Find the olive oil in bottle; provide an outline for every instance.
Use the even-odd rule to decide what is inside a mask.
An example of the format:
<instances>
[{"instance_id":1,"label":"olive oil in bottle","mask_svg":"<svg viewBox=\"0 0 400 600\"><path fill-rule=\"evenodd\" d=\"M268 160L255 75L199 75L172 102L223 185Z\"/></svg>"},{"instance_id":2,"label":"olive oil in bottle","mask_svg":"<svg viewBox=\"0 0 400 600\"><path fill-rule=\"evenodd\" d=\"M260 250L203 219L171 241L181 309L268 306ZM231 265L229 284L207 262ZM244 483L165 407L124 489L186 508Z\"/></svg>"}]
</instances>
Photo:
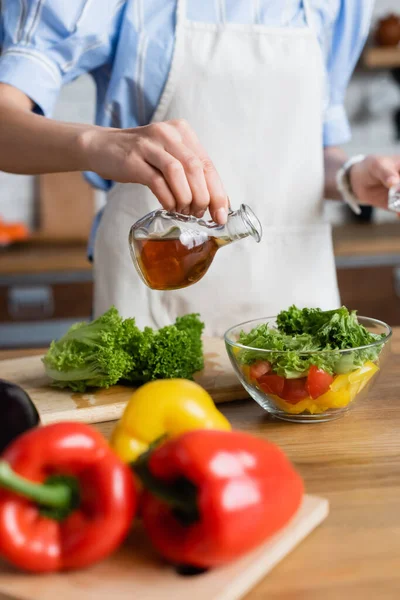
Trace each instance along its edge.
<instances>
[{"instance_id":1,"label":"olive oil in bottle","mask_svg":"<svg viewBox=\"0 0 400 600\"><path fill-rule=\"evenodd\" d=\"M146 285L155 290L172 290L187 287L199 281L207 272L219 248L240 239L251 236L259 242L261 238L261 225L249 207L242 205L238 211L229 213L228 220L225 226L220 226L212 222L207 222L195 218L160 210L149 214L132 226L129 237L129 242L132 260L140 276Z\"/></svg>"},{"instance_id":2,"label":"olive oil in bottle","mask_svg":"<svg viewBox=\"0 0 400 600\"><path fill-rule=\"evenodd\" d=\"M197 282L204 276L211 264L220 245L220 239L209 237L194 247L189 248L179 238L173 239L157 239L137 240L135 244L135 251L142 274L148 286L154 289L163 290L177 289L186 287Z\"/></svg>"}]
</instances>

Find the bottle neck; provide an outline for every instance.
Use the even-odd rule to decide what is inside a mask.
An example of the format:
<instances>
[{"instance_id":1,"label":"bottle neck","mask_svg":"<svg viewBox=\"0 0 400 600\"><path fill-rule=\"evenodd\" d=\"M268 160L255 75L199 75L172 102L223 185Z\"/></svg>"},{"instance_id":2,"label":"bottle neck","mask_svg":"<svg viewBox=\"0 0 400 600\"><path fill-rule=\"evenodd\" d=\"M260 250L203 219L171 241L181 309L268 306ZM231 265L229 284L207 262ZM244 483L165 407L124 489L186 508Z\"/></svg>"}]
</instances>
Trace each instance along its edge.
<instances>
[{"instance_id":1,"label":"bottle neck","mask_svg":"<svg viewBox=\"0 0 400 600\"><path fill-rule=\"evenodd\" d=\"M255 214L247 205L242 205L238 210L229 212L227 223L221 231L221 238L223 238L224 244L227 244L248 237L253 237L256 242L260 242L262 235L262 226Z\"/></svg>"}]
</instances>

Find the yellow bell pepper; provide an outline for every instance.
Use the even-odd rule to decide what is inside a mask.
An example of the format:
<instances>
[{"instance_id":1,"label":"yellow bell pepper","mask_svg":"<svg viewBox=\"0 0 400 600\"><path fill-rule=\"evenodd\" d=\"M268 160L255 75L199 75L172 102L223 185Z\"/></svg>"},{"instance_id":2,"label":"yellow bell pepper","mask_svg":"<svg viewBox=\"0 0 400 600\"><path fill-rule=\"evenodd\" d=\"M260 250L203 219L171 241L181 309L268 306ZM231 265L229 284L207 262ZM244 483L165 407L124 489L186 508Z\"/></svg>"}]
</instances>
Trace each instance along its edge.
<instances>
[{"instance_id":1,"label":"yellow bell pepper","mask_svg":"<svg viewBox=\"0 0 400 600\"><path fill-rule=\"evenodd\" d=\"M199 385L192 381L181 379L170 379L153 381L144 385L134 392L113 432L111 439L111 445L121 459L126 462L134 461L138 456L147 450L150 444L164 436L175 437L189 430L204 429L231 430L230 422L217 409L210 395Z\"/></svg>"}]
</instances>

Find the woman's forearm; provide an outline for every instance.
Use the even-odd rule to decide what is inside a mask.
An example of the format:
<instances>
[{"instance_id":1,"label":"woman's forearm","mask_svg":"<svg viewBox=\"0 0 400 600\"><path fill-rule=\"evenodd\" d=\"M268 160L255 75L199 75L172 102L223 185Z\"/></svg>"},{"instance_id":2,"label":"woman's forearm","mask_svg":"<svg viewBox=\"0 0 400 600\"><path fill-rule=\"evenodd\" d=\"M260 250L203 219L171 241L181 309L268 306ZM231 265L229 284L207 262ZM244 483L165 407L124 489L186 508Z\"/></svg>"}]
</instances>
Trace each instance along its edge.
<instances>
[{"instance_id":1,"label":"woman's forearm","mask_svg":"<svg viewBox=\"0 0 400 600\"><path fill-rule=\"evenodd\" d=\"M341 200L342 198L336 184L336 176L338 171L347 160L347 155L341 148L332 146L325 148L324 153L325 184L324 189L324 195L326 199Z\"/></svg>"},{"instance_id":2,"label":"woman's forearm","mask_svg":"<svg viewBox=\"0 0 400 600\"><path fill-rule=\"evenodd\" d=\"M11 173L26 174L38 174L43 173L85 170L88 166L80 141L83 132L90 130L94 126L59 122L32 113L32 102L20 91L5 84L0 84L0 170Z\"/></svg>"},{"instance_id":3,"label":"woman's forearm","mask_svg":"<svg viewBox=\"0 0 400 600\"><path fill-rule=\"evenodd\" d=\"M201 217L208 208L213 219L220 224L226 223L229 203L227 196L215 167L189 124L183 120L173 120L130 129L122 129L58 122L32 113L32 102L24 93L11 86L0 83L0 170L12 173L27 174L73 171L93 171L105 179L126 183L138 183L148 186L165 209Z\"/></svg>"},{"instance_id":4,"label":"woman's forearm","mask_svg":"<svg viewBox=\"0 0 400 600\"><path fill-rule=\"evenodd\" d=\"M105 175L118 180L119 171L118 158L122 166L130 150L126 147L102 156L101 147L107 146L112 150L114 139L122 136L130 144L134 145L134 141L126 138L135 135L134 130L125 130L125 135L117 130L107 130L111 138L104 139L106 129L91 125L67 123L51 120L32 113L32 103L27 96L12 86L0 83L0 170L11 173L26 174L89 170L106 171ZM337 147L327 147L324 151L325 182L324 191L325 199L342 199L336 184L336 174L347 159L345 152ZM132 167L132 178L121 177L120 180L135 181L135 173ZM99 170L93 160L94 154L99 155ZM140 135L138 128L136 135ZM88 148L89 144L94 148ZM147 181L142 182L148 185Z\"/></svg>"}]
</instances>

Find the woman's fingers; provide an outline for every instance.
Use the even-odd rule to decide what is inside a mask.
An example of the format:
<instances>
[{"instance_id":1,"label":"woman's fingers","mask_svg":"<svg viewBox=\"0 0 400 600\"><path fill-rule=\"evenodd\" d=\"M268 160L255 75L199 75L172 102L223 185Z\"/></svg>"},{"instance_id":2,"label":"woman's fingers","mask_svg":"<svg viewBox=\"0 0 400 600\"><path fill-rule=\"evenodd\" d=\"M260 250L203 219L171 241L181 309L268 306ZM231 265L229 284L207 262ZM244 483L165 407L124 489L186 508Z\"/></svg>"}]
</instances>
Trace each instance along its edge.
<instances>
[{"instance_id":1,"label":"woman's fingers","mask_svg":"<svg viewBox=\"0 0 400 600\"><path fill-rule=\"evenodd\" d=\"M400 179L398 160L393 157L384 157L372 156L367 158L370 162L369 166L371 174L377 178L384 185L388 188L399 183Z\"/></svg>"},{"instance_id":2,"label":"woman's fingers","mask_svg":"<svg viewBox=\"0 0 400 600\"><path fill-rule=\"evenodd\" d=\"M229 200L225 192L218 174L213 165L208 166L207 162L204 167L205 176L210 194L210 203L209 210L212 218L215 222L223 225L226 223L228 216L229 204Z\"/></svg>"},{"instance_id":3,"label":"woman's fingers","mask_svg":"<svg viewBox=\"0 0 400 600\"><path fill-rule=\"evenodd\" d=\"M162 173L157 169L143 161L141 168L141 183L148 186L151 191L157 198L164 209L172 212L177 210L176 201L174 195L168 185Z\"/></svg>"},{"instance_id":4,"label":"woman's fingers","mask_svg":"<svg viewBox=\"0 0 400 600\"><path fill-rule=\"evenodd\" d=\"M183 167L186 178L191 192L189 202L183 205L184 213L188 214L192 214L197 217L201 217L207 209L210 203L210 194L208 189L202 162L198 156L182 143L170 143L167 147L168 152L178 160Z\"/></svg>"},{"instance_id":5,"label":"woman's fingers","mask_svg":"<svg viewBox=\"0 0 400 600\"><path fill-rule=\"evenodd\" d=\"M167 152L160 145L149 144L144 153L144 158L149 165L158 170L159 176L164 178L175 199L175 204L177 212L189 214L189 210L192 200L192 194L183 165L178 159Z\"/></svg>"},{"instance_id":6,"label":"woman's fingers","mask_svg":"<svg viewBox=\"0 0 400 600\"><path fill-rule=\"evenodd\" d=\"M209 197L207 207L200 203L203 214L208 207L213 220L221 224L225 224L228 215L229 203L226 193L218 173L212 161L200 142L195 132L184 122L179 122L178 127L182 136L182 141L198 158L201 162L205 181ZM199 206L194 197L194 206L190 208L195 215Z\"/></svg>"},{"instance_id":7,"label":"woman's fingers","mask_svg":"<svg viewBox=\"0 0 400 600\"><path fill-rule=\"evenodd\" d=\"M183 119L165 122L155 123L140 129L140 136L139 147L141 156L144 161L164 178L167 188L173 195L177 212L185 214L193 214L197 217L201 217L208 208L213 219L223 225L227 219L229 205L227 196L215 167L190 126ZM157 187L163 187L154 173L153 178ZM167 193L164 186L162 192L164 197Z\"/></svg>"}]
</instances>

